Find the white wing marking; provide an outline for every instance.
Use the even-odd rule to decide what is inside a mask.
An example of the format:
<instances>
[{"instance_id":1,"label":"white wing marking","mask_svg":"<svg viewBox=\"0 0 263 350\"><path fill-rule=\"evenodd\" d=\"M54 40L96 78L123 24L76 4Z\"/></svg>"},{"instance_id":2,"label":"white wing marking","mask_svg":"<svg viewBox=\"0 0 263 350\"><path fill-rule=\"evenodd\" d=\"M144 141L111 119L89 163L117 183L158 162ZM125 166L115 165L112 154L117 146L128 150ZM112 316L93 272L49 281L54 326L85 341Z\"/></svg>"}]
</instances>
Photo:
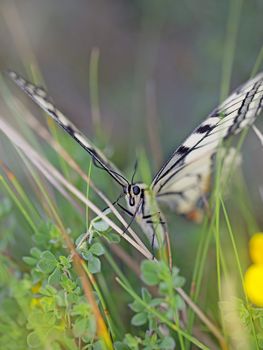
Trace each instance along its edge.
<instances>
[{"instance_id":1,"label":"white wing marking","mask_svg":"<svg viewBox=\"0 0 263 350\"><path fill-rule=\"evenodd\" d=\"M100 166L102 168L108 172L122 187L127 186L128 182L125 178L115 166L110 162L106 158L99 149L98 149L88 140L86 136L79 131L74 124L69 121L62 112L58 110L54 104L52 103L50 98L47 94L45 90L39 87L36 87L32 84L28 82L14 72L9 72L9 75L20 88L24 91L43 109L68 133L85 149Z\"/></svg>"},{"instance_id":2,"label":"white wing marking","mask_svg":"<svg viewBox=\"0 0 263 350\"><path fill-rule=\"evenodd\" d=\"M201 123L177 150L172 155L156 175L151 186L159 201L164 201L174 208L176 212L186 214L195 208L197 204L207 191L207 187L211 174L211 170L212 158L217 151L222 141L232 135L238 133L247 126L251 125L262 110L263 104L263 73L259 73L256 77L237 89L218 107L211 113L205 121Z\"/></svg>"}]
</instances>

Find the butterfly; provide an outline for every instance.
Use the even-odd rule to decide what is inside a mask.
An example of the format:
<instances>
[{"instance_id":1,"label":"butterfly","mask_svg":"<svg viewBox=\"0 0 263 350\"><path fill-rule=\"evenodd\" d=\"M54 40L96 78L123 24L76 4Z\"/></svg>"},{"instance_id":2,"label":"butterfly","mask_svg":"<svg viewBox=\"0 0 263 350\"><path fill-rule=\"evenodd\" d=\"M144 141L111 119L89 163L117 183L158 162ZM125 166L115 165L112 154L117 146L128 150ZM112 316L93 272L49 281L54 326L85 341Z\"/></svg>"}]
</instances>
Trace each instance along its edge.
<instances>
[{"instance_id":1,"label":"butterfly","mask_svg":"<svg viewBox=\"0 0 263 350\"><path fill-rule=\"evenodd\" d=\"M176 214L181 214L194 221L198 221L202 218L207 197L210 191L211 176L215 160L215 156L218 152L222 142L231 136L239 133L245 128L252 125L262 110L263 104L263 71L254 78L249 80L243 85L234 90L228 98L210 113L207 117L172 154L154 177L150 186L140 182L128 181L115 165L107 159L99 149L90 142L86 136L71 122L65 116L54 104L43 88L35 86L13 71L8 71L9 75L20 88L37 104L44 110L73 138L88 152L97 166L105 170L122 188L122 194L126 201L126 208L117 202L120 207L128 214L137 221L151 242L153 246L157 247L163 243L166 227L163 215L159 207L159 203L166 203ZM224 158L231 162L231 156L233 149L224 149Z\"/></svg>"}]
</instances>

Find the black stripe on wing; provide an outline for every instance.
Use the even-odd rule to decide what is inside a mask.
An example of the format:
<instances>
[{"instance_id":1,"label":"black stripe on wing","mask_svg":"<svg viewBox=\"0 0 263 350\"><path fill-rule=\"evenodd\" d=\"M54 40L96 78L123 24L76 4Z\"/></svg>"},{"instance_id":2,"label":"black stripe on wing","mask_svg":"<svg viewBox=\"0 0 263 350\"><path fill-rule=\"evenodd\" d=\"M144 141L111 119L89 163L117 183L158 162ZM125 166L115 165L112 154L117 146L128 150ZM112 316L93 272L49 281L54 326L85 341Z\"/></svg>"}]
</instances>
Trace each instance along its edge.
<instances>
[{"instance_id":1,"label":"black stripe on wing","mask_svg":"<svg viewBox=\"0 0 263 350\"><path fill-rule=\"evenodd\" d=\"M9 71L8 74L17 85L37 104L44 110L73 138L90 154L94 162L94 164L105 170L113 177L115 181L123 187L125 187L128 183L124 176L120 174L118 170L113 164L109 162L103 154L89 141L85 135L78 130L76 126L67 119L62 112L57 109L55 105L51 101L51 99L43 88L35 86L13 71Z\"/></svg>"},{"instance_id":2,"label":"black stripe on wing","mask_svg":"<svg viewBox=\"0 0 263 350\"><path fill-rule=\"evenodd\" d=\"M187 162L199 157L203 152L215 150L223 139L238 133L247 126L252 124L261 111L263 106L263 73L259 73L255 78L250 80L246 83L237 89L218 107L213 111L203 123L197 127L194 131L176 151L172 155L155 176L152 183L152 187L155 192L159 193L164 186L170 181L175 181L174 177L182 165ZM220 126L224 124L224 129ZM222 133L217 133L218 130Z\"/></svg>"}]
</instances>

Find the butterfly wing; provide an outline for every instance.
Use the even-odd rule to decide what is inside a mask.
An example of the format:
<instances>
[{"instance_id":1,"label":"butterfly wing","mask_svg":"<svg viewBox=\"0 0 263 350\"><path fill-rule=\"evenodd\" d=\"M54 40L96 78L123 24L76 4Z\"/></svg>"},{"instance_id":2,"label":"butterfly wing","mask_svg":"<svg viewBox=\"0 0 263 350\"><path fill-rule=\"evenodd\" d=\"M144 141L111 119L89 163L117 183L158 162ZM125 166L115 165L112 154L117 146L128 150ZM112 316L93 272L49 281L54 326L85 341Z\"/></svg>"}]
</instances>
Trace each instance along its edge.
<instances>
[{"instance_id":1,"label":"butterfly wing","mask_svg":"<svg viewBox=\"0 0 263 350\"><path fill-rule=\"evenodd\" d=\"M199 202L209 190L209 188L213 159L222 141L232 135L238 133L247 126L251 125L262 110L263 104L263 73L259 73L255 78L250 80L242 86L237 89L202 122L185 141L172 155L159 171L154 178L151 186L158 200L164 201L174 208L177 213L190 215Z\"/></svg>"},{"instance_id":2,"label":"butterfly wing","mask_svg":"<svg viewBox=\"0 0 263 350\"><path fill-rule=\"evenodd\" d=\"M72 137L90 154L95 164L107 171L114 179L118 183L123 187L127 185L127 181L117 168L110 162L107 159L100 150L95 147L87 138L84 134L79 131L75 125L68 120L65 116L51 101L51 99L43 88L35 86L27 81L16 73L12 71L8 72L8 74L17 85L37 104L51 116L55 121L59 125Z\"/></svg>"},{"instance_id":3,"label":"butterfly wing","mask_svg":"<svg viewBox=\"0 0 263 350\"><path fill-rule=\"evenodd\" d=\"M182 169L176 176L176 182L172 182L169 187L157 194L157 200L169 206L171 210L184 215L189 219L196 222L201 222L203 218L204 208L207 207L207 197L210 191L212 174L214 170L216 162L215 160L219 153L214 151L215 152L209 152L198 159L189 163L185 166ZM231 170L241 163L241 157L233 147L228 149L221 147L219 152L222 163L221 167L220 182L224 184L223 180L227 178Z\"/></svg>"}]
</instances>

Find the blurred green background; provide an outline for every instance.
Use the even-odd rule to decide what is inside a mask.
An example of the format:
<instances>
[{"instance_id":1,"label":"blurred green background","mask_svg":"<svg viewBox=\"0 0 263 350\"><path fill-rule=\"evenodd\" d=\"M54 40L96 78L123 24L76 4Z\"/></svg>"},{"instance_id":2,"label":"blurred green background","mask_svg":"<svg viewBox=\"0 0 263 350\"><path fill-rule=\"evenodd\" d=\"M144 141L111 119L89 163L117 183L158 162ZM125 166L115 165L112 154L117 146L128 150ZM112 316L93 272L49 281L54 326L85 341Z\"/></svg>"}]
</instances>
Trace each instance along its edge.
<instances>
[{"instance_id":1,"label":"blurred green background","mask_svg":"<svg viewBox=\"0 0 263 350\"><path fill-rule=\"evenodd\" d=\"M231 24L240 9L241 13L235 45L230 48L234 53L233 69L230 74L232 89L248 79L261 49L263 36L263 0L237 1L228 1L200 0L196 1L148 0L116 0L76 1L32 0L0 1L0 63L2 69L10 68L28 77L29 68L37 62L49 91L57 105L92 139L96 139L92 123L89 82L89 69L91 54L97 47L99 51L99 102L101 114L101 125L106 141L114 148L114 159L121 169L131 168L136 158L136 150L144 148L152 168L152 175L157 171L162 162L216 105L220 97L223 61L226 53L226 39L232 36L234 29ZM251 131L243 147L245 160L243 167L253 201L255 215L259 223L263 224L262 213L262 202L259 192L262 181L263 162L262 157L262 147ZM185 234L180 238L180 233L187 225L183 219L176 217L177 246L185 244ZM10 155L3 151L6 140L1 137L1 156L10 163ZM20 96L18 90L12 86L13 93ZM7 119L8 115L1 106L0 110ZM175 215L170 213L169 220ZM90 159L87 155L87 166ZM154 141L150 141L152 133Z\"/></svg>"}]
</instances>

